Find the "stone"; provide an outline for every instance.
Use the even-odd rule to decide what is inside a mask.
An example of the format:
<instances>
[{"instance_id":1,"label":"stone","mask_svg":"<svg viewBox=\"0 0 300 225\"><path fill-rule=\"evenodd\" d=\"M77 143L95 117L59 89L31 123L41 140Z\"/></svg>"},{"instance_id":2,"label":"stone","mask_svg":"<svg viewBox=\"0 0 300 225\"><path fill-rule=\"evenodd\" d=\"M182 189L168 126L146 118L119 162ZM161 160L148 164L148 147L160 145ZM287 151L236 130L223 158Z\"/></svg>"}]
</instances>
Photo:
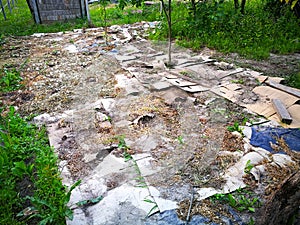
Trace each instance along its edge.
<instances>
[{"instance_id":1,"label":"stone","mask_svg":"<svg viewBox=\"0 0 300 225\"><path fill-rule=\"evenodd\" d=\"M101 99L101 104L102 102L103 108L106 110L104 111L110 112L112 109L114 105L115 101L115 99L111 98L104 98L106 99Z\"/></svg>"},{"instance_id":2,"label":"stone","mask_svg":"<svg viewBox=\"0 0 300 225\"><path fill-rule=\"evenodd\" d=\"M106 196L100 202L95 205L88 208L87 211L92 219L93 219L92 224L97 225L116 224L120 223L120 217L124 217L125 220L121 220L123 224L142 224L141 219L146 217L148 212L152 209L153 206L154 205L144 201L144 199L150 199L149 192L147 188L140 188L134 187L128 184L123 184L123 185L112 190L108 192Z\"/></svg>"},{"instance_id":3,"label":"stone","mask_svg":"<svg viewBox=\"0 0 300 225\"><path fill-rule=\"evenodd\" d=\"M215 188L209 187L207 188L200 188L200 190L197 190L198 195L197 200L199 201L205 199L214 195L218 193L222 193L222 191L220 190L216 190Z\"/></svg>"},{"instance_id":4,"label":"stone","mask_svg":"<svg viewBox=\"0 0 300 225\"><path fill-rule=\"evenodd\" d=\"M151 85L152 88L157 91L165 90L173 86L173 85L166 81L160 80L162 81L159 81Z\"/></svg>"},{"instance_id":5,"label":"stone","mask_svg":"<svg viewBox=\"0 0 300 225\"><path fill-rule=\"evenodd\" d=\"M158 141L159 139L157 137L148 135L143 135L133 143L131 145L132 148L135 148L140 150L144 152L149 152L154 149L158 146Z\"/></svg>"},{"instance_id":6,"label":"stone","mask_svg":"<svg viewBox=\"0 0 300 225\"><path fill-rule=\"evenodd\" d=\"M177 206L177 202L161 198L160 196L160 192L155 187L151 186L148 187L150 193L157 205L161 213L162 212L169 210L175 209L179 206Z\"/></svg>"},{"instance_id":7,"label":"stone","mask_svg":"<svg viewBox=\"0 0 300 225\"><path fill-rule=\"evenodd\" d=\"M115 55L116 59L121 62L131 61L137 59L137 57L133 55L117 55L119 54Z\"/></svg>"},{"instance_id":8,"label":"stone","mask_svg":"<svg viewBox=\"0 0 300 225\"><path fill-rule=\"evenodd\" d=\"M77 47L73 44L68 44L70 45L66 45L64 48L64 50L68 51L70 53L77 53L78 51Z\"/></svg>"},{"instance_id":9,"label":"stone","mask_svg":"<svg viewBox=\"0 0 300 225\"><path fill-rule=\"evenodd\" d=\"M182 87L193 86L197 85L197 83L192 82L180 79L168 79L167 81L176 86Z\"/></svg>"},{"instance_id":10,"label":"stone","mask_svg":"<svg viewBox=\"0 0 300 225\"><path fill-rule=\"evenodd\" d=\"M204 87L200 85L194 85L196 86L192 86L182 87L180 88L187 92L193 93L200 92L205 92L210 90L210 88Z\"/></svg>"}]
</instances>

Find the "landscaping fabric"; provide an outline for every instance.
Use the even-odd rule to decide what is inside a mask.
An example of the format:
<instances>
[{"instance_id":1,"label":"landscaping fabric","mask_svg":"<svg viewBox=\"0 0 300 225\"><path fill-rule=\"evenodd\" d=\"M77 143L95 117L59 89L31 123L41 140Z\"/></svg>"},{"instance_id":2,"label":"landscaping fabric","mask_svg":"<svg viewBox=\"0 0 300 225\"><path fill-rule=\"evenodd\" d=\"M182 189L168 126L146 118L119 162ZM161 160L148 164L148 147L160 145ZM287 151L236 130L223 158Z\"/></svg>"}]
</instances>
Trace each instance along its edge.
<instances>
[{"instance_id":1,"label":"landscaping fabric","mask_svg":"<svg viewBox=\"0 0 300 225\"><path fill-rule=\"evenodd\" d=\"M300 151L300 129L298 128L291 129L281 128L259 127L252 127L252 136L251 134L250 144L256 147L260 147L265 149L271 152L274 152L274 149L272 148L270 143L275 144L276 144L278 139L283 138L287 145L289 146L290 150L299 151Z\"/></svg>"}]
</instances>

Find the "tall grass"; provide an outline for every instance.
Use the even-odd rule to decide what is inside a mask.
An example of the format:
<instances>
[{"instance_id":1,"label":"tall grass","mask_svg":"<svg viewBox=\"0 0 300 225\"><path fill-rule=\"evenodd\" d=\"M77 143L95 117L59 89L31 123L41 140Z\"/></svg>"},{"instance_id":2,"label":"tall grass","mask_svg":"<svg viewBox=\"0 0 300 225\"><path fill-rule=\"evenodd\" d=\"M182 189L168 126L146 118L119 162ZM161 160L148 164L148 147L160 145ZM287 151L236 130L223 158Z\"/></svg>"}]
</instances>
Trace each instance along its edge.
<instances>
[{"instance_id":1,"label":"tall grass","mask_svg":"<svg viewBox=\"0 0 300 225\"><path fill-rule=\"evenodd\" d=\"M245 57L257 59L263 59L268 57L270 53L275 53L286 54L300 51L300 20L296 18L288 7L281 7L279 16L274 14L274 12L266 7L265 1L257 0L252 0L247 2L246 9L246 14L242 14L234 8L233 1L226 1L222 3L215 1L207 1L198 4L195 14L190 10L190 4L182 3L173 4L173 37L176 38L178 43L186 47L190 47L194 49L198 49L204 46L216 49L225 53L236 52ZM161 29L152 38L160 38L167 35L166 21Z\"/></svg>"}]
</instances>

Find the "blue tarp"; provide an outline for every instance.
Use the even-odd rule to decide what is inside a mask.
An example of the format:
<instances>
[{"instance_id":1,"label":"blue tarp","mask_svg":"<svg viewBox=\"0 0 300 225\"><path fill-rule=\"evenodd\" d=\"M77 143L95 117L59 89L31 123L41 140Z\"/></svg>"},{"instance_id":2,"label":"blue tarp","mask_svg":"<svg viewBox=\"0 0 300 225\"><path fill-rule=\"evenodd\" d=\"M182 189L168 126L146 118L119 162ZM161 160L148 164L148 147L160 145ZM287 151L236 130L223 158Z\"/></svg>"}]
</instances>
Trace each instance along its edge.
<instances>
[{"instance_id":1,"label":"blue tarp","mask_svg":"<svg viewBox=\"0 0 300 225\"><path fill-rule=\"evenodd\" d=\"M276 144L278 138L283 138L288 146L289 146L290 150L299 151L300 151L300 129L289 129L281 128L259 127L252 127L252 133L250 141L250 144L256 147L260 147L265 149L271 152L275 152L274 151L271 146L270 143Z\"/></svg>"}]
</instances>

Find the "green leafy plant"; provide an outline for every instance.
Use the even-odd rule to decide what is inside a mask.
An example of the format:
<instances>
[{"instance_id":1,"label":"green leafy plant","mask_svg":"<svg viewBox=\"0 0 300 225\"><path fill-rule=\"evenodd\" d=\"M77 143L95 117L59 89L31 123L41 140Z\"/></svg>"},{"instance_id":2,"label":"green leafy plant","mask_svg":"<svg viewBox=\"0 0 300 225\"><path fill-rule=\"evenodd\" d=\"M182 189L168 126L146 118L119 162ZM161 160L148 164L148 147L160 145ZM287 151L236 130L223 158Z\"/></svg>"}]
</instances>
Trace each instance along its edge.
<instances>
[{"instance_id":1,"label":"green leafy plant","mask_svg":"<svg viewBox=\"0 0 300 225\"><path fill-rule=\"evenodd\" d=\"M248 160L246 163L244 170L245 173L248 174L249 174L251 170L254 166L251 162L251 160Z\"/></svg>"},{"instance_id":2,"label":"green leafy plant","mask_svg":"<svg viewBox=\"0 0 300 225\"><path fill-rule=\"evenodd\" d=\"M228 126L227 129L228 131L232 132L236 131L240 133L242 132L242 128L241 130L240 126L238 122L233 122L235 123L231 126Z\"/></svg>"},{"instance_id":3,"label":"green leafy plant","mask_svg":"<svg viewBox=\"0 0 300 225\"><path fill-rule=\"evenodd\" d=\"M91 205L95 204L99 202L103 199L103 196L98 196L98 197L86 200L83 200L76 203L77 206L84 206Z\"/></svg>"},{"instance_id":4,"label":"green leafy plant","mask_svg":"<svg viewBox=\"0 0 300 225\"><path fill-rule=\"evenodd\" d=\"M260 206L260 202L258 198L257 197L253 197L253 193L249 191L240 188L235 191L236 192L225 194L216 194L209 198L213 202L214 202L218 201L222 203L228 204L232 207L239 211L243 211L247 210L249 212L255 212L255 208Z\"/></svg>"},{"instance_id":5,"label":"green leafy plant","mask_svg":"<svg viewBox=\"0 0 300 225\"><path fill-rule=\"evenodd\" d=\"M38 222L40 224L64 224L66 217L72 219L72 211L67 205L70 199L71 192L76 186L80 184L79 180L68 190L62 183L57 165L57 157L54 153L53 149L50 147L45 128L39 128L27 122L27 118L23 118L19 116L11 106L6 115L2 116L2 108L0 111L0 165L2 169L0 171L0 179L1 183L0 190L0 224L34 224Z\"/></svg>"},{"instance_id":6,"label":"green leafy plant","mask_svg":"<svg viewBox=\"0 0 300 225\"><path fill-rule=\"evenodd\" d=\"M184 140L182 136L178 136L177 139L180 144L184 144Z\"/></svg>"},{"instance_id":7,"label":"green leafy plant","mask_svg":"<svg viewBox=\"0 0 300 225\"><path fill-rule=\"evenodd\" d=\"M22 81L22 77L20 76L20 72L19 72L15 69L8 69L4 68L4 69L0 71L0 92L6 92L13 91L19 89L23 86L20 82Z\"/></svg>"}]
</instances>

